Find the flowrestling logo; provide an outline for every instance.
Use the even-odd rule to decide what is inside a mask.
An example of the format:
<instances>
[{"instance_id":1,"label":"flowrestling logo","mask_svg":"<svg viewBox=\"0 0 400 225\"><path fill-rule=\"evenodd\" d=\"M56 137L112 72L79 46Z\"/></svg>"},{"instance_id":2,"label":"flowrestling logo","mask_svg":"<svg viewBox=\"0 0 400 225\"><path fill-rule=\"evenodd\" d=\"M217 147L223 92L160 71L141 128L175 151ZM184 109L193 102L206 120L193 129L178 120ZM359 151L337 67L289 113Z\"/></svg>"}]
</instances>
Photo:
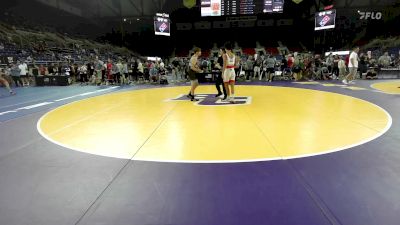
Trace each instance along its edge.
<instances>
[{"instance_id":1,"label":"flowrestling logo","mask_svg":"<svg viewBox=\"0 0 400 225\"><path fill-rule=\"evenodd\" d=\"M330 17L326 15L325 15L321 21L320 24L321 27L325 26L330 20Z\"/></svg>"},{"instance_id":2,"label":"flowrestling logo","mask_svg":"<svg viewBox=\"0 0 400 225\"><path fill-rule=\"evenodd\" d=\"M361 20L378 20L382 19L382 13L380 12L366 12L358 11Z\"/></svg>"},{"instance_id":3,"label":"flowrestling logo","mask_svg":"<svg viewBox=\"0 0 400 225\"><path fill-rule=\"evenodd\" d=\"M224 101L220 98L215 97L215 94L199 94L195 97L200 100L196 102L195 101L195 105L202 106L235 106L246 105L251 104L251 97L247 96L235 96L234 99L234 104ZM166 100L168 101L189 101L188 97L185 95L180 95L178 97L171 99Z\"/></svg>"},{"instance_id":4,"label":"flowrestling logo","mask_svg":"<svg viewBox=\"0 0 400 225\"><path fill-rule=\"evenodd\" d=\"M160 31L163 32L166 30L167 26L165 23L162 23L159 28Z\"/></svg>"}]
</instances>

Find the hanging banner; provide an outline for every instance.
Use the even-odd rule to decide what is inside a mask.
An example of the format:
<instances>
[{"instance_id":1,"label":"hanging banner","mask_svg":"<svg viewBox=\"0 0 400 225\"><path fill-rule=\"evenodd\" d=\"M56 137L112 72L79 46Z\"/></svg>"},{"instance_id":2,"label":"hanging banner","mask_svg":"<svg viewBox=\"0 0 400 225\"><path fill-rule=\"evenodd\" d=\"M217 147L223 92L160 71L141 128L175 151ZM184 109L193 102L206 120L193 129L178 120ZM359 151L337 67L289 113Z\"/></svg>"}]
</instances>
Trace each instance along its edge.
<instances>
[{"instance_id":1,"label":"hanging banner","mask_svg":"<svg viewBox=\"0 0 400 225\"><path fill-rule=\"evenodd\" d=\"M183 3L185 7L189 8L189 9L194 7L196 4L196 0L183 0Z\"/></svg>"}]
</instances>

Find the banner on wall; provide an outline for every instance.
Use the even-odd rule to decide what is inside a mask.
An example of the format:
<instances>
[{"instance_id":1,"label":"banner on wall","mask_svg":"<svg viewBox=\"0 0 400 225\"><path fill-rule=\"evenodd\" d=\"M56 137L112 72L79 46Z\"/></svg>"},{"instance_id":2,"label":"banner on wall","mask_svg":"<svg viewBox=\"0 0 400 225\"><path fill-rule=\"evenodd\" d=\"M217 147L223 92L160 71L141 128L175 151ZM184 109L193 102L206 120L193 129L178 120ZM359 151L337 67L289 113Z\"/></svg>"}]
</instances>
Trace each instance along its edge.
<instances>
[{"instance_id":1,"label":"banner on wall","mask_svg":"<svg viewBox=\"0 0 400 225\"><path fill-rule=\"evenodd\" d=\"M194 7L196 4L196 0L183 0L183 5L188 8L189 8L189 9Z\"/></svg>"}]
</instances>

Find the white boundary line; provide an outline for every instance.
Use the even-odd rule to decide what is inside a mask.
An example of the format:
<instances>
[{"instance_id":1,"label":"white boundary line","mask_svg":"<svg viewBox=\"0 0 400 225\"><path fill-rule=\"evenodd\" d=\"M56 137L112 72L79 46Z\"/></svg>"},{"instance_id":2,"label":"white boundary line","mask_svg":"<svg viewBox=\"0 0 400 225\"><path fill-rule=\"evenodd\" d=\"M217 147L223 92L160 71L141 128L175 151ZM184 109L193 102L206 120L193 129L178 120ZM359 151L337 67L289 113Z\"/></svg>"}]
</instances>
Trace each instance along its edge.
<instances>
[{"instance_id":1,"label":"white boundary line","mask_svg":"<svg viewBox=\"0 0 400 225\"><path fill-rule=\"evenodd\" d=\"M14 110L10 110L8 111L0 112L0 116L3 115L11 113L15 113L18 112Z\"/></svg>"},{"instance_id":2,"label":"white boundary line","mask_svg":"<svg viewBox=\"0 0 400 225\"><path fill-rule=\"evenodd\" d=\"M336 148L313 154L306 154L289 157L260 158L255 159L239 160L170 160L148 159L132 159L132 161L158 162L171 163L191 163L206 164L229 163L236 163L259 162L269 161L286 160L295 159L323 155L340 151L347 149L356 147L362 145L378 138L384 134L389 130L392 125L393 120L390 114L386 110L379 106L375 104L368 101L351 96L337 93L333 92L327 92L333 94L341 95L355 99L360 100L373 105L382 110L386 115L388 119L388 122L385 128L380 132L374 136L370 138L361 141L357 143ZM50 142L65 148L87 154L98 156L103 156L107 157L125 159L129 159L126 157L117 157L113 155L107 154L98 154L90 153L78 148L72 148L64 144L59 142L52 139L42 131L41 126L40 126L43 119L50 113L58 109L77 102L85 100L86 99L82 99L77 101L71 102L50 111L46 113L38 120L37 125L37 129L41 136ZM315 90L311 89L304 89L311 91L326 92L326 91ZM90 98L101 97L99 96L94 96ZM273 86L273 88L279 88L281 87ZM285 88L292 88L294 87L282 87ZM296 89L302 89L304 88L294 88ZM110 94L116 94L114 93L107 93Z\"/></svg>"},{"instance_id":3,"label":"white boundary line","mask_svg":"<svg viewBox=\"0 0 400 225\"><path fill-rule=\"evenodd\" d=\"M26 109L27 110L40 107L43 106L55 103L53 102L44 102L36 104L23 107L16 109L17 111L20 110Z\"/></svg>"},{"instance_id":4,"label":"white boundary line","mask_svg":"<svg viewBox=\"0 0 400 225\"><path fill-rule=\"evenodd\" d=\"M6 111L0 112L0 116L11 113L16 113L20 111L21 110L28 110L36 108L43 106L53 104L62 101L78 97L85 96L89 95L103 92L112 90L117 88L120 86L116 86L108 88L107 88L89 92L87 92L71 96L60 99L49 101L47 101L31 105L25 106L18 108ZM33 101L27 101L30 102L35 102ZM14 104L17 105L19 104Z\"/></svg>"}]
</instances>

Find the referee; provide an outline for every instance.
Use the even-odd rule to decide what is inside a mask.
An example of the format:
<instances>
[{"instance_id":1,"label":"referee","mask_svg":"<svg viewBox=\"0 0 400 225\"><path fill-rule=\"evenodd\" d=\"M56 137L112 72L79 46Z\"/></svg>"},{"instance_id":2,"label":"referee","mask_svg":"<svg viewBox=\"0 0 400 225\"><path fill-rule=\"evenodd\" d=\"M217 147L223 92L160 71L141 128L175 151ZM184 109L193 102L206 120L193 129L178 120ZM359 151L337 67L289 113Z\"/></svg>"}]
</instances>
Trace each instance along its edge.
<instances>
[{"instance_id":1,"label":"referee","mask_svg":"<svg viewBox=\"0 0 400 225\"><path fill-rule=\"evenodd\" d=\"M222 85L223 88L224 100L227 98L227 95L225 87L223 83L222 75L223 73L223 55L225 54L225 50L224 48L220 48L218 59L216 65L215 63L214 70L216 70L217 71L215 79L215 83L218 94L214 97L220 97L222 94L220 86Z\"/></svg>"}]
</instances>

